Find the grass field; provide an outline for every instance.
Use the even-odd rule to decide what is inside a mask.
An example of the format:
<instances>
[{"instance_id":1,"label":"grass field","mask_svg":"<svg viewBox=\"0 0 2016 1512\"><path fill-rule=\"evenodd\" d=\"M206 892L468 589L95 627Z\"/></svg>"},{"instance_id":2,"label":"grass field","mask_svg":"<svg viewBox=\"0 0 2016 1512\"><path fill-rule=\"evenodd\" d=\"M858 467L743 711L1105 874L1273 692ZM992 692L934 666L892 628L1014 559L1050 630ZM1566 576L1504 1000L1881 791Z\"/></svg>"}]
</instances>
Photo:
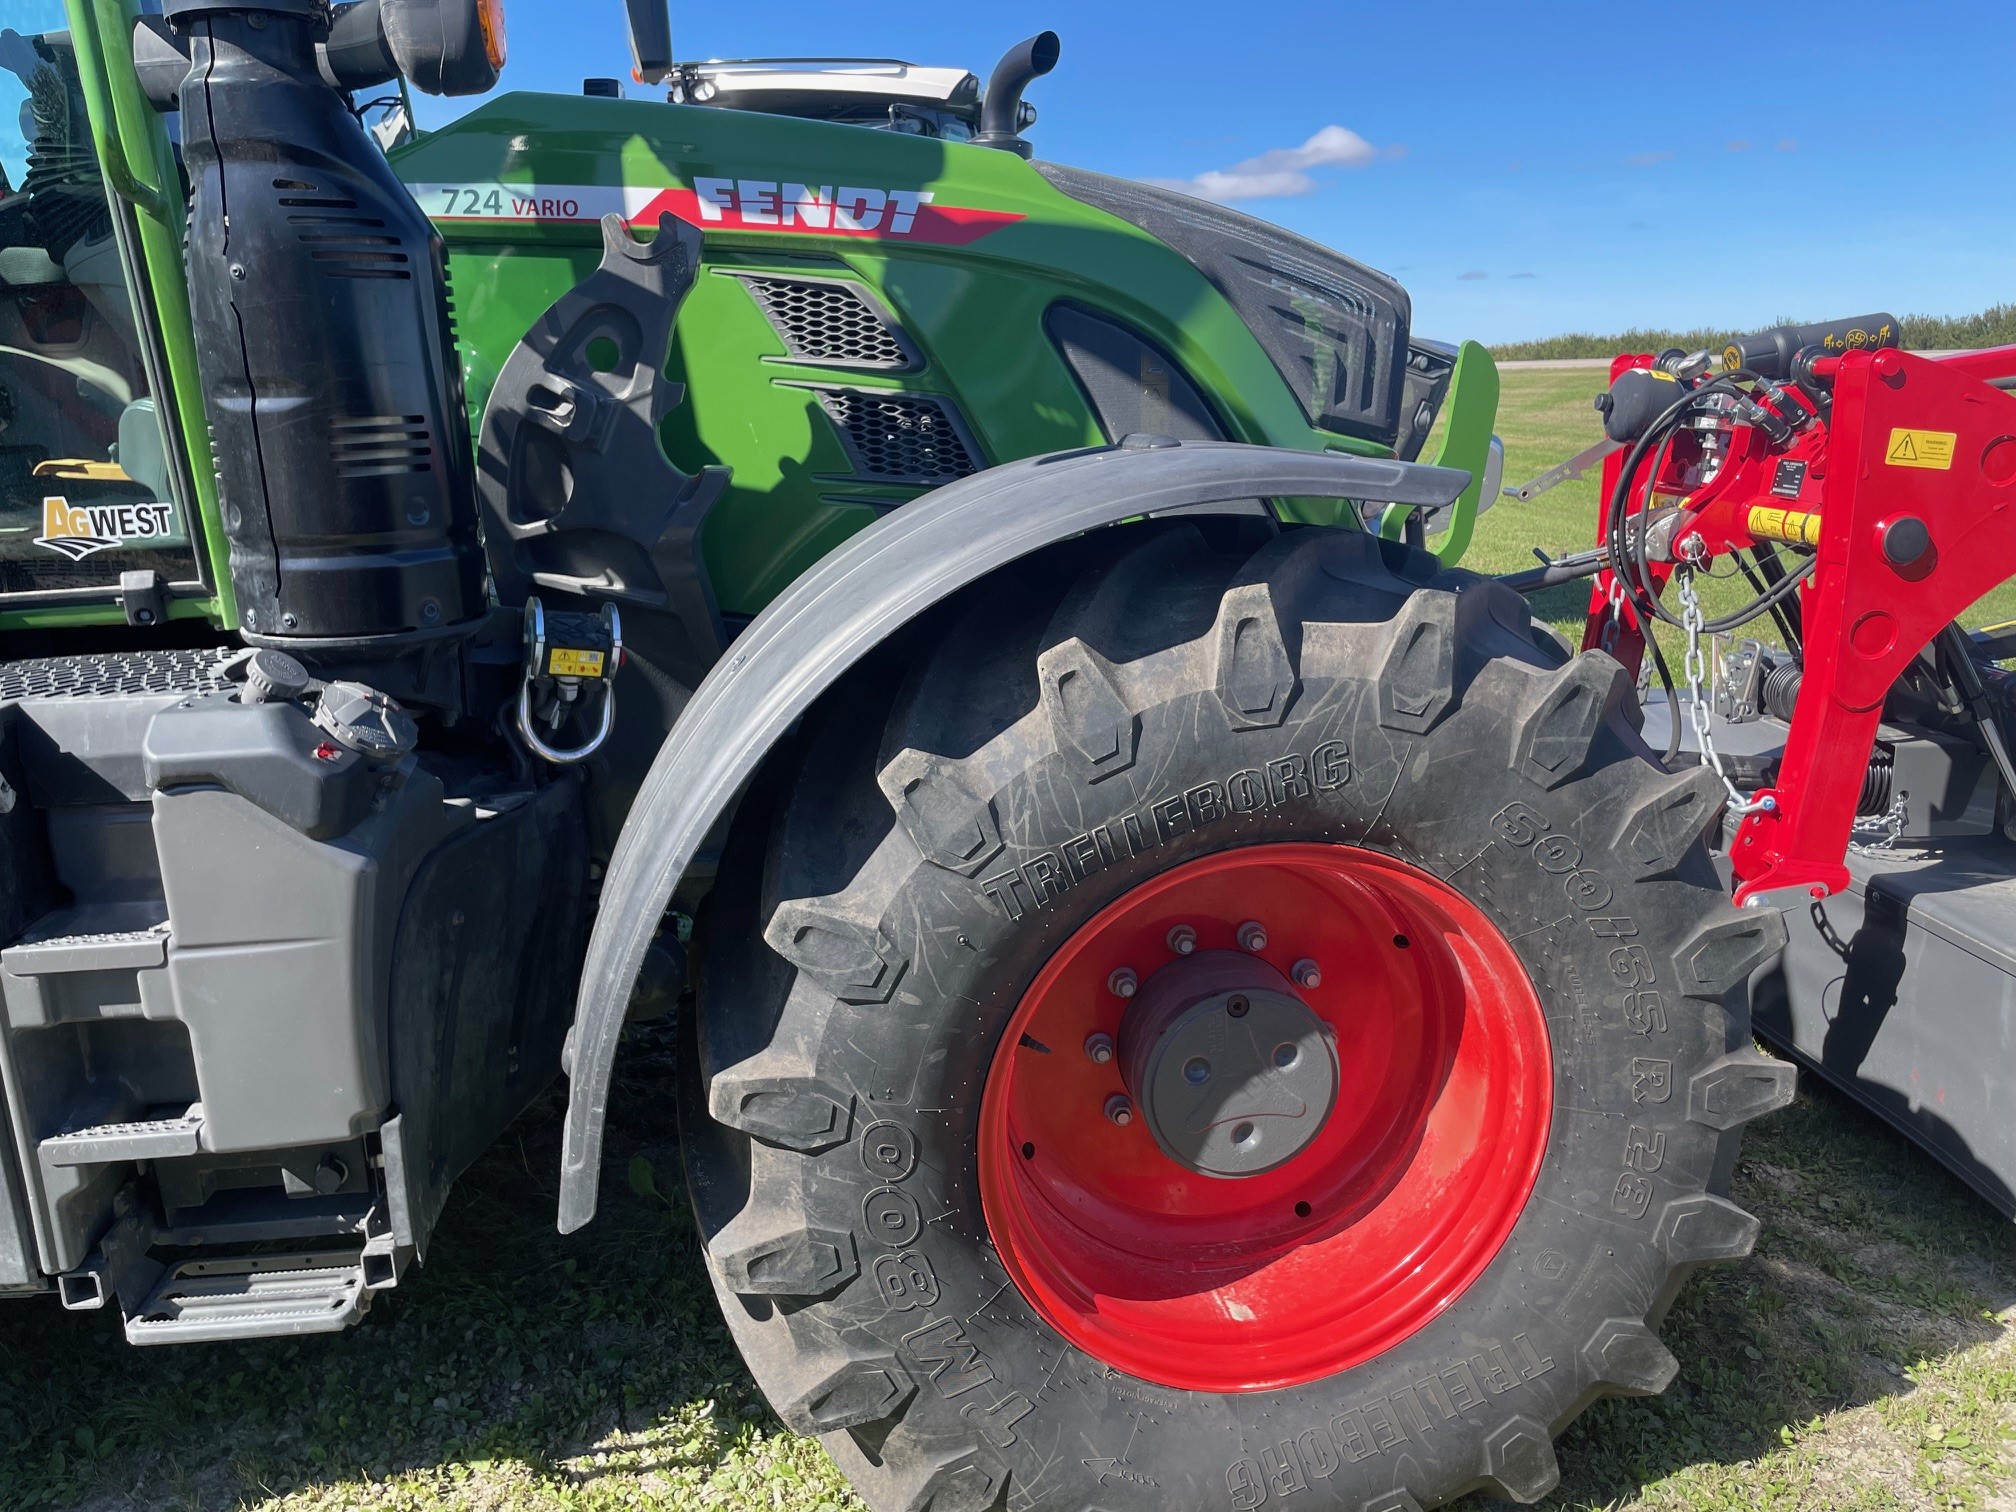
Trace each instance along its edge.
<instances>
[{"instance_id":1,"label":"grass field","mask_svg":"<svg viewBox=\"0 0 2016 1512\"><path fill-rule=\"evenodd\" d=\"M643 1028L619 1066L601 1219L571 1240L552 1232L560 1102L549 1095L460 1183L427 1257L356 1331L325 1339L142 1352L125 1347L110 1316L62 1313L49 1301L0 1305L0 1509L272 1509L300 1512L492 1512L732 1507L808 1512L857 1507L817 1445L788 1435L770 1416L718 1322L681 1190L668 1090L672 1034ZM1809 1081L1794 1107L1753 1127L1733 1195L1765 1221L1756 1256L1703 1274L1685 1289L1665 1329L1682 1374L1663 1399L1600 1403L1562 1440L1563 1487L1548 1507L1845 1511L1896 1507L2016 1512L2010 1467L2016 1419L2016 1257L2008 1225L1885 1127ZM1588 440L1590 373L1524 372L1506 379L1507 481L1522 481ZM1496 569L1522 564L1528 542L1563 551L1589 539L1595 496L1587 483L1487 518L1476 562Z\"/></svg>"}]
</instances>

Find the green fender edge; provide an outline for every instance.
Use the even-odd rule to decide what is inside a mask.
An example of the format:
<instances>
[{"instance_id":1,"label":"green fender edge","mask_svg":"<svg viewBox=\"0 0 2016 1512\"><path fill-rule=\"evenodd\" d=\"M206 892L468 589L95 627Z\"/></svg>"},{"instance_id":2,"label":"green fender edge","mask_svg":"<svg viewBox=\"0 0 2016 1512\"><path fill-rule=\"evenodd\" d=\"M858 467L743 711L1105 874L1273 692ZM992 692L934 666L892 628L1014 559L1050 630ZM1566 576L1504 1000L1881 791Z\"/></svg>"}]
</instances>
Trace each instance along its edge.
<instances>
[{"instance_id":1,"label":"green fender edge","mask_svg":"<svg viewBox=\"0 0 2016 1512\"><path fill-rule=\"evenodd\" d=\"M1473 481L1446 514L1447 526L1440 540L1427 545L1446 567L1458 564L1472 541L1476 520L1483 506L1482 492L1486 481L1486 464L1495 426L1500 389L1499 373L1489 351L1475 340L1461 343L1444 409L1445 426L1434 466L1466 470ZM1393 506L1382 512L1378 534L1388 540L1403 540L1408 507Z\"/></svg>"}]
</instances>

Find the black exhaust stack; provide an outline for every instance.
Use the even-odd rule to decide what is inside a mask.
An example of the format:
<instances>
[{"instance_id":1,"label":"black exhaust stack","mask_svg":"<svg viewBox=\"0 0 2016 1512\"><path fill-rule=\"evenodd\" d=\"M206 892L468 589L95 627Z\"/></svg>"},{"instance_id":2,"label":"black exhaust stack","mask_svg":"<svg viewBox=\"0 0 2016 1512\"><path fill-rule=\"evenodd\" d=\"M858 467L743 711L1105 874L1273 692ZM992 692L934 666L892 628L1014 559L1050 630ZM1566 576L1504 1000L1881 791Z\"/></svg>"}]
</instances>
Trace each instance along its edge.
<instances>
[{"instance_id":1,"label":"black exhaust stack","mask_svg":"<svg viewBox=\"0 0 2016 1512\"><path fill-rule=\"evenodd\" d=\"M1012 151L1025 158L1031 157L1031 145L1021 137L1024 91L1035 78L1048 74L1057 64L1061 51L1061 40L1056 32L1047 30L1011 48L998 62L986 86L979 131L972 139L974 144Z\"/></svg>"},{"instance_id":2,"label":"black exhaust stack","mask_svg":"<svg viewBox=\"0 0 2016 1512\"><path fill-rule=\"evenodd\" d=\"M165 19L189 49L190 68L179 89L184 145L192 189L188 252L193 314L236 597L246 640L285 648L320 669L389 663L462 636L487 613L474 500L472 446L446 296L443 244L317 61L331 21L326 0L166 0ZM389 688L410 679L389 675L376 680Z\"/></svg>"}]
</instances>

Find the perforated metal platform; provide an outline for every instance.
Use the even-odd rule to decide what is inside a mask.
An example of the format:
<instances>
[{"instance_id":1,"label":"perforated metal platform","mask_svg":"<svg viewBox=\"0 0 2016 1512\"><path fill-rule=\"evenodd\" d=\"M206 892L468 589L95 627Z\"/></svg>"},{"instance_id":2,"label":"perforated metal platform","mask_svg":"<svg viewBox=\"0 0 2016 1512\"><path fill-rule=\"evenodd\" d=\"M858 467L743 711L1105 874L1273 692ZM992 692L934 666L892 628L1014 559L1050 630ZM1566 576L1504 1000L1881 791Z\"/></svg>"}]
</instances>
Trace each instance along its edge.
<instances>
[{"instance_id":1,"label":"perforated metal platform","mask_svg":"<svg viewBox=\"0 0 2016 1512\"><path fill-rule=\"evenodd\" d=\"M228 686L222 670L240 648L154 650L31 659L0 664L0 703L59 698L99 698L204 692Z\"/></svg>"}]
</instances>

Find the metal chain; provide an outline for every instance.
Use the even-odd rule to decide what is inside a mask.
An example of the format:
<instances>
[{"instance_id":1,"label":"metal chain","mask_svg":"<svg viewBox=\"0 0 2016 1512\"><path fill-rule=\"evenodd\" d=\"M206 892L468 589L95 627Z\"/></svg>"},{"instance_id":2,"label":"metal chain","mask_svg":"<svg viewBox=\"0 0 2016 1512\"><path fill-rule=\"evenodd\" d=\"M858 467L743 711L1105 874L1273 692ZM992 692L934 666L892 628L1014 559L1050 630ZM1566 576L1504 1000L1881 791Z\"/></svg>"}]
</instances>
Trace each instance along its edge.
<instances>
[{"instance_id":1,"label":"metal chain","mask_svg":"<svg viewBox=\"0 0 2016 1512\"><path fill-rule=\"evenodd\" d=\"M1620 637L1622 625L1622 608L1625 596L1621 583L1613 573L1611 577L1608 598L1608 613L1600 637L1600 648L1606 653L1613 653Z\"/></svg>"},{"instance_id":2,"label":"metal chain","mask_svg":"<svg viewBox=\"0 0 2016 1512\"><path fill-rule=\"evenodd\" d=\"M1856 818L1850 834L1864 839L1851 839L1848 849L1859 855L1876 856L1892 851L1902 835L1907 814L1907 795L1899 792L1883 815Z\"/></svg>"},{"instance_id":3,"label":"metal chain","mask_svg":"<svg viewBox=\"0 0 2016 1512\"><path fill-rule=\"evenodd\" d=\"M1745 799L1726 772L1711 737L1709 703L1704 689L1709 670L1701 632L1706 621L1694 583L1695 569L1690 563L1679 564L1674 572L1687 642L1684 669L1689 698L1689 714L1703 761L1721 781L1728 795L1731 815L1740 818L1756 812L1774 812L1777 803L1768 794L1755 800Z\"/></svg>"}]
</instances>

